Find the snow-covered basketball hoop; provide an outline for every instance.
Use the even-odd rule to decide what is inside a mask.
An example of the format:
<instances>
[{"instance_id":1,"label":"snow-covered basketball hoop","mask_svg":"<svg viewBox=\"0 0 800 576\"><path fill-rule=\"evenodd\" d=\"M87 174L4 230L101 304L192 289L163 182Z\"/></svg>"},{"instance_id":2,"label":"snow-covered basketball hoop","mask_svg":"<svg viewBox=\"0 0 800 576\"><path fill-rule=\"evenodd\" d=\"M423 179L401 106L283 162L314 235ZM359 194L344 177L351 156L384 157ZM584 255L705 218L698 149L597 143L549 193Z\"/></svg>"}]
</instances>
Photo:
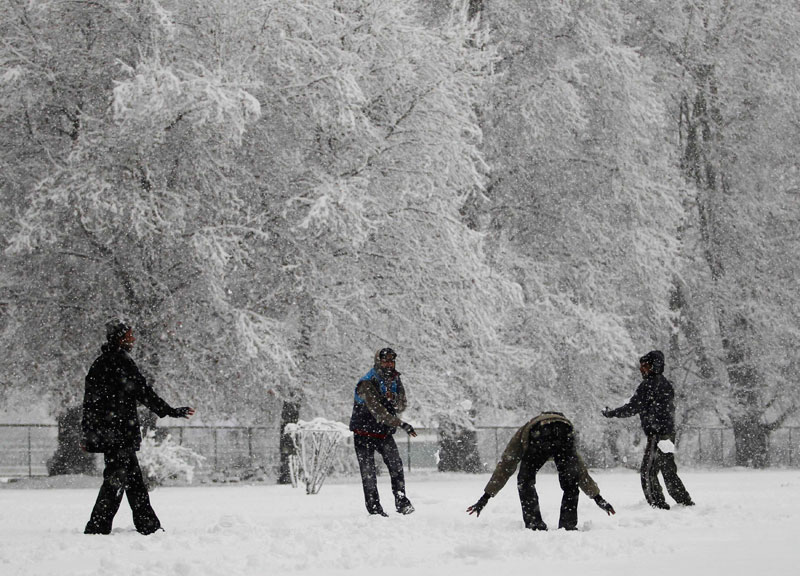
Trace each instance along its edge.
<instances>
[{"instance_id":1,"label":"snow-covered basketball hoop","mask_svg":"<svg viewBox=\"0 0 800 576\"><path fill-rule=\"evenodd\" d=\"M287 424L283 432L291 437L296 449L296 454L289 457L290 474L293 487L297 487L301 483L305 484L307 494L315 494L319 491L333 464L339 442L353 434L344 423L327 420L321 417L308 422L301 420L296 423Z\"/></svg>"}]
</instances>

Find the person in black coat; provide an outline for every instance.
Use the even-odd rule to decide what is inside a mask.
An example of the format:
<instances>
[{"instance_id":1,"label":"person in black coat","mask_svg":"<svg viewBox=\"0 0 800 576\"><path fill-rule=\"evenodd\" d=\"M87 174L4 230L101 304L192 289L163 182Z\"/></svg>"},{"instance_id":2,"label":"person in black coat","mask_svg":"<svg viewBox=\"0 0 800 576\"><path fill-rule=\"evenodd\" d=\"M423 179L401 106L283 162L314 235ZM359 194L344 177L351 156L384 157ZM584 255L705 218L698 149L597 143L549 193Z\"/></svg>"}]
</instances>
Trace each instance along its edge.
<instances>
[{"instance_id":1,"label":"person in black coat","mask_svg":"<svg viewBox=\"0 0 800 576\"><path fill-rule=\"evenodd\" d=\"M648 504L656 508L669 509L670 507L666 502L657 475L661 471L668 493L677 503L688 506L695 505L677 473L677 466L674 459L675 426L674 421L674 389L669 380L663 376L664 364L664 355L660 350L654 350L640 358L640 372L644 378L627 404L615 409L605 408L601 413L608 418L618 417L623 418L639 414L642 428L648 438L640 471L642 488Z\"/></svg>"},{"instance_id":2,"label":"person in black coat","mask_svg":"<svg viewBox=\"0 0 800 576\"><path fill-rule=\"evenodd\" d=\"M104 479L84 534L109 534L123 495L127 494L136 530L143 534L151 534L161 528L160 522L152 508L136 454L142 441L136 404L141 403L161 417L189 418L195 411L189 407L173 408L157 395L148 383L129 354L135 341L131 327L118 320L113 320L106 325L107 342L101 347L101 354L93 363L85 379L85 390L83 406L81 447L88 452L104 454L105 468L103 474Z\"/></svg>"}]
</instances>

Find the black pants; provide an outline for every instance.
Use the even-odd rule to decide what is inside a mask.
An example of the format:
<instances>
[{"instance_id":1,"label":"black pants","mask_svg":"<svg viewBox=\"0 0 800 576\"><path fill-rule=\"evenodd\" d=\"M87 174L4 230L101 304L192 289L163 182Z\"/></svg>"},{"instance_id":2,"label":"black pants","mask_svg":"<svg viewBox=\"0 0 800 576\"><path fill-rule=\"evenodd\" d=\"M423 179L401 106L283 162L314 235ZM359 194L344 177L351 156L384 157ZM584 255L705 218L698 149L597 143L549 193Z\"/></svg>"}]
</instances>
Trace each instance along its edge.
<instances>
[{"instance_id":1,"label":"black pants","mask_svg":"<svg viewBox=\"0 0 800 576\"><path fill-rule=\"evenodd\" d=\"M111 532L113 519L118 510L124 493L127 494L128 503L132 511L134 525L137 531L144 534L151 534L160 528L160 522L152 508L135 451L131 450L104 453L105 468L103 474L104 480L85 530L86 534L107 534Z\"/></svg>"},{"instance_id":2,"label":"black pants","mask_svg":"<svg viewBox=\"0 0 800 576\"><path fill-rule=\"evenodd\" d=\"M553 459L558 473L559 483L563 493L560 510L559 528L573 530L577 528L577 510L579 495L579 487L578 482L579 474L577 454L575 448L572 428L564 423L556 422L532 428L529 446L521 462L517 482L523 517L526 528L537 529L547 529L542 519L536 487L536 474L549 459Z\"/></svg>"},{"instance_id":3,"label":"black pants","mask_svg":"<svg viewBox=\"0 0 800 576\"><path fill-rule=\"evenodd\" d=\"M665 439L674 441L674 438L667 436L650 435L648 437L640 472L642 488L647 501L651 506L662 507L666 504L662 489L657 476L660 471L663 475L666 488L669 494L677 503L685 505L692 505L692 500L678 474L674 454L661 452L657 445L660 440Z\"/></svg>"},{"instance_id":4,"label":"black pants","mask_svg":"<svg viewBox=\"0 0 800 576\"><path fill-rule=\"evenodd\" d=\"M383 439L364 436L355 433L354 438L354 446L359 466L367 511L372 514L382 511L377 485L377 474L374 454L377 452L381 455L390 475L392 489L395 499L395 504L397 508L406 502L403 464L393 436L389 435Z\"/></svg>"}]
</instances>

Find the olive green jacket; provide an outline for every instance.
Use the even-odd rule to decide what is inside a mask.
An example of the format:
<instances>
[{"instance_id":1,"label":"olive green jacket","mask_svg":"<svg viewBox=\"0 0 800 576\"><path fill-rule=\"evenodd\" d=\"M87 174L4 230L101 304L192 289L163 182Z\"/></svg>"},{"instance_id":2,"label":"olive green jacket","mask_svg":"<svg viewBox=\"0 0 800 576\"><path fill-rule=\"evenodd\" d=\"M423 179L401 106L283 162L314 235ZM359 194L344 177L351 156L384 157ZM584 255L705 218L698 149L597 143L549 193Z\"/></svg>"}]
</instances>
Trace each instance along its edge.
<instances>
[{"instance_id":1,"label":"olive green jacket","mask_svg":"<svg viewBox=\"0 0 800 576\"><path fill-rule=\"evenodd\" d=\"M554 422L563 422L572 427L572 423L562 414L555 412L543 412L518 429L509 442L492 476L483 491L493 497L504 487L508 480L515 472L519 463L528 449L531 428L538 425ZM577 454L579 479L579 487L590 499L600 494L599 488L589 474L588 470L581 457Z\"/></svg>"}]
</instances>

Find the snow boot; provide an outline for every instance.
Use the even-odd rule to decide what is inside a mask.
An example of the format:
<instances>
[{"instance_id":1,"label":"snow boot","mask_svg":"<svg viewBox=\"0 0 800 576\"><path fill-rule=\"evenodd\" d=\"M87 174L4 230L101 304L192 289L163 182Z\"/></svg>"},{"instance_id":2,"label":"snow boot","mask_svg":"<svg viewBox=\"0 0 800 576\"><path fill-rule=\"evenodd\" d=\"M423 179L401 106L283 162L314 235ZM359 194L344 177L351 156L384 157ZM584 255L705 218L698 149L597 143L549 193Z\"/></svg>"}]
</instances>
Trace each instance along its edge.
<instances>
[{"instance_id":1,"label":"snow boot","mask_svg":"<svg viewBox=\"0 0 800 576\"><path fill-rule=\"evenodd\" d=\"M547 531L548 528L545 522L541 520L537 520L539 521L534 521L526 525L526 528L536 531Z\"/></svg>"},{"instance_id":2,"label":"snow boot","mask_svg":"<svg viewBox=\"0 0 800 576\"><path fill-rule=\"evenodd\" d=\"M413 513L416 510L410 502L410 501L406 500L404 504L397 506L397 512L401 514L406 515Z\"/></svg>"},{"instance_id":3,"label":"snow boot","mask_svg":"<svg viewBox=\"0 0 800 576\"><path fill-rule=\"evenodd\" d=\"M407 498L403 492L399 492L395 494L395 503L396 511L401 514L407 515L413 513L415 509L408 498Z\"/></svg>"}]
</instances>

